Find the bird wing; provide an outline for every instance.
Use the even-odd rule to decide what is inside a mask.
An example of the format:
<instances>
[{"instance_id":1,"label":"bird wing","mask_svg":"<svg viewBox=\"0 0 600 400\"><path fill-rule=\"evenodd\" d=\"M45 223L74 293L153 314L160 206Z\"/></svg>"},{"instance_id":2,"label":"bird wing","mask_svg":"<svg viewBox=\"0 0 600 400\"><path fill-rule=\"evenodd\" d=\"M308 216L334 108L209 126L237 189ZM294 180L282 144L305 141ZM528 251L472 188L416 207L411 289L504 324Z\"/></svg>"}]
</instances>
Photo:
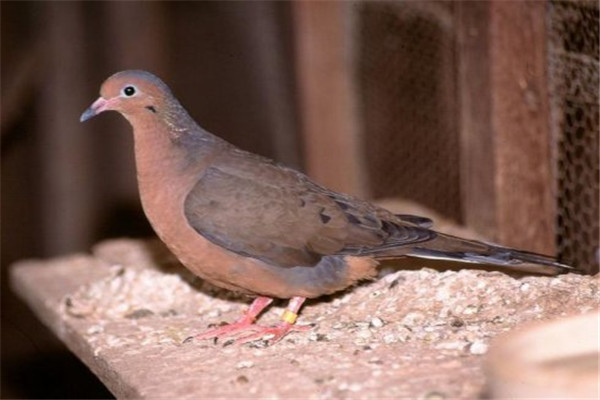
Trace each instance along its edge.
<instances>
[{"instance_id":1,"label":"bird wing","mask_svg":"<svg viewBox=\"0 0 600 400\"><path fill-rule=\"evenodd\" d=\"M323 255L344 254L371 254L375 248L406 245L430 239L433 232L395 219L391 213L355 198L330 191L310 181L308 177L295 171L277 165L261 157L236 150L228 152L225 159L217 160L204 172L185 199L184 209L187 220L192 227L210 241L237 253L256 258L280 266L315 265ZM397 220L393 224L386 219Z\"/></svg>"}]
</instances>

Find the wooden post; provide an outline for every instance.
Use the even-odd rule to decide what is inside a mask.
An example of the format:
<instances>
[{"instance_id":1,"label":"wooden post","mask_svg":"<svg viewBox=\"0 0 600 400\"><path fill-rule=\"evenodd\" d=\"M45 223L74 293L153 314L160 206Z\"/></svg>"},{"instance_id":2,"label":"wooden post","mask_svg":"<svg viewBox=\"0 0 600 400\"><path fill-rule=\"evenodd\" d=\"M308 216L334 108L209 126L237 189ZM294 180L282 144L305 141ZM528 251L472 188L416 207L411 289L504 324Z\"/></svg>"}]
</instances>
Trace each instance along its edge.
<instances>
[{"instance_id":1,"label":"wooden post","mask_svg":"<svg viewBox=\"0 0 600 400\"><path fill-rule=\"evenodd\" d=\"M80 114L90 101L90 94L84 94L82 88L86 87L84 55L85 44L83 4L75 2L50 2L45 5L43 12L45 24L44 29L47 42L47 52L51 53L45 66L46 73L42 87L39 119L40 127L40 144L42 187L42 220L39 227L43 230L43 250L46 255L59 254L87 248L93 241L92 236L95 212L94 191L92 180L91 145L90 136L86 135L85 128L79 121Z\"/></svg>"},{"instance_id":2,"label":"wooden post","mask_svg":"<svg viewBox=\"0 0 600 400\"><path fill-rule=\"evenodd\" d=\"M515 246L526 246L532 250L551 253L555 252L555 224L556 208L555 183L552 176L551 139L549 123L549 107L547 73L547 39L545 22L547 5L545 1L517 2L494 1L492 5L491 46L490 50L493 104L492 123L494 127L497 175L496 179L498 224L498 238L501 242Z\"/></svg>"},{"instance_id":3,"label":"wooden post","mask_svg":"<svg viewBox=\"0 0 600 400\"><path fill-rule=\"evenodd\" d=\"M168 56L166 38L168 37L166 30L165 4L158 2L106 2L104 6L108 16L106 33L110 50L108 61L109 70L102 79L107 78L108 74L127 69L144 69L166 78ZM133 138L130 126L121 120L111 126L115 131L121 129L121 134L102 132L110 160L103 166L111 173L104 175L110 182L105 182L104 187L107 197L111 202L115 199L124 200L138 199L137 184L134 165ZM98 88L101 82L97 82Z\"/></svg>"},{"instance_id":4,"label":"wooden post","mask_svg":"<svg viewBox=\"0 0 600 400\"><path fill-rule=\"evenodd\" d=\"M346 29L350 20L347 16L352 5L344 2L325 2L299 1L294 3L294 13L297 50L297 62L301 115L307 173L319 182L333 189L359 195L365 194L363 174L364 170L361 159L353 94L351 48Z\"/></svg>"},{"instance_id":5,"label":"wooden post","mask_svg":"<svg viewBox=\"0 0 600 400\"><path fill-rule=\"evenodd\" d=\"M493 160L494 151L493 132L491 124L491 87L489 69L490 62L489 53L490 40L489 35L489 2L458 2L457 7L458 63L459 81L457 86L459 90L460 113L461 179L462 215L466 225L475 229L488 237L493 238L496 226L495 171Z\"/></svg>"},{"instance_id":6,"label":"wooden post","mask_svg":"<svg viewBox=\"0 0 600 400\"><path fill-rule=\"evenodd\" d=\"M550 149L551 145L546 67L546 3L537 1L525 2L460 2L459 7L459 24L461 87L464 216L468 224L486 233L495 230L495 239L504 244L552 254L555 249L555 219L556 211Z\"/></svg>"}]
</instances>

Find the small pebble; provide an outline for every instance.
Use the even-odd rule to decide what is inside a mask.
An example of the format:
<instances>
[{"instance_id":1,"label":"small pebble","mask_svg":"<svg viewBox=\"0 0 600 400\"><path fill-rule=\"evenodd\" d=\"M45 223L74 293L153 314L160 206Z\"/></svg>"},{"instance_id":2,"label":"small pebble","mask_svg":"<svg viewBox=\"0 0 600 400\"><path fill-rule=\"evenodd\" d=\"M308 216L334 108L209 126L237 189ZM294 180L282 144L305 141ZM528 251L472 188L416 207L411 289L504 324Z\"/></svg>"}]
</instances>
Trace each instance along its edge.
<instances>
[{"instance_id":1,"label":"small pebble","mask_svg":"<svg viewBox=\"0 0 600 400\"><path fill-rule=\"evenodd\" d=\"M154 312L148 309L142 308L141 309L137 309L125 315L125 318L130 319L140 319L154 315Z\"/></svg>"},{"instance_id":2,"label":"small pebble","mask_svg":"<svg viewBox=\"0 0 600 400\"><path fill-rule=\"evenodd\" d=\"M471 344L469 350L471 354L480 355L487 353L489 347L488 344L487 344L482 341L476 341Z\"/></svg>"},{"instance_id":3,"label":"small pebble","mask_svg":"<svg viewBox=\"0 0 600 400\"><path fill-rule=\"evenodd\" d=\"M249 361L241 361L237 363L236 368L239 369L252 368L254 365L254 363L255 362L247 360Z\"/></svg>"},{"instance_id":4,"label":"small pebble","mask_svg":"<svg viewBox=\"0 0 600 400\"><path fill-rule=\"evenodd\" d=\"M397 342L397 339L395 335L391 333L390 334L386 334L383 338L384 343L389 344L391 344Z\"/></svg>"},{"instance_id":5,"label":"small pebble","mask_svg":"<svg viewBox=\"0 0 600 400\"><path fill-rule=\"evenodd\" d=\"M405 327L401 327L398 331L397 333L397 337L401 342L405 342L409 340L412 336L413 334L411 330Z\"/></svg>"},{"instance_id":6,"label":"small pebble","mask_svg":"<svg viewBox=\"0 0 600 400\"><path fill-rule=\"evenodd\" d=\"M374 328L380 328L384 325L384 321L377 317L374 317L370 322L370 326Z\"/></svg>"},{"instance_id":7,"label":"small pebble","mask_svg":"<svg viewBox=\"0 0 600 400\"><path fill-rule=\"evenodd\" d=\"M411 312L404 316L401 323L408 326L414 326L421 325L425 322L425 317L422 313L418 312Z\"/></svg>"},{"instance_id":8,"label":"small pebble","mask_svg":"<svg viewBox=\"0 0 600 400\"><path fill-rule=\"evenodd\" d=\"M379 365L383 364L383 361L378 357L373 357L367 362L370 364L374 364Z\"/></svg>"},{"instance_id":9,"label":"small pebble","mask_svg":"<svg viewBox=\"0 0 600 400\"><path fill-rule=\"evenodd\" d=\"M356 335L357 337L363 339L367 339L372 337L372 333L368 330L360 330Z\"/></svg>"},{"instance_id":10,"label":"small pebble","mask_svg":"<svg viewBox=\"0 0 600 400\"><path fill-rule=\"evenodd\" d=\"M457 317L455 317L450 321L450 325L455 328L459 328L464 326L464 324L465 324L463 320Z\"/></svg>"},{"instance_id":11,"label":"small pebble","mask_svg":"<svg viewBox=\"0 0 600 400\"><path fill-rule=\"evenodd\" d=\"M460 350L464 349L467 345L467 343L463 341L450 341L448 342L444 342L438 343L435 347L436 349L451 350Z\"/></svg>"},{"instance_id":12,"label":"small pebble","mask_svg":"<svg viewBox=\"0 0 600 400\"><path fill-rule=\"evenodd\" d=\"M92 325L87 329L86 333L92 335L100 333L104 331L104 330L103 326L99 325Z\"/></svg>"},{"instance_id":13,"label":"small pebble","mask_svg":"<svg viewBox=\"0 0 600 400\"><path fill-rule=\"evenodd\" d=\"M363 386L357 383L353 383L348 386L348 389L353 392L357 392L361 390Z\"/></svg>"},{"instance_id":14,"label":"small pebble","mask_svg":"<svg viewBox=\"0 0 600 400\"><path fill-rule=\"evenodd\" d=\"M463 314L467 315L471 315L476 313L479 311L479 307L475 305L467 305L463 311Z\"/></svg>"},{"instance_id":15,"label":"small pebble","mask_svg":"<svg viewBox=\"0 0 600 400\"><path fill-rule=\"evenodd\" d=\"M338 330L344 328L347 324L343 322L339 322L335 323L332 327L334 329Z\"/></svg>"},{"instance_id":16,"label":"small pebble","mask_svg":"<svg viewBox=\"0 0 600 400\"><path fill-rule=\"evenodd\" d=\"M322 333L312 332L309 336L308 340L309 339L311 341L315 341L319 342L324 341L329 341L329 339L326 335Z\"/></svg>"},{"instance_id":17,"label":"small pebble","mask_svg":"<svg viewBox=\"0 0 600 400\"><path fill-rule=\"evenodd\" d=\"M423 395L422 399L427 400L442 400L446 398L446 397L443 393L435 391L431 391L433 392L429 392L424 395Z\"/></svg>"}]
</instances>

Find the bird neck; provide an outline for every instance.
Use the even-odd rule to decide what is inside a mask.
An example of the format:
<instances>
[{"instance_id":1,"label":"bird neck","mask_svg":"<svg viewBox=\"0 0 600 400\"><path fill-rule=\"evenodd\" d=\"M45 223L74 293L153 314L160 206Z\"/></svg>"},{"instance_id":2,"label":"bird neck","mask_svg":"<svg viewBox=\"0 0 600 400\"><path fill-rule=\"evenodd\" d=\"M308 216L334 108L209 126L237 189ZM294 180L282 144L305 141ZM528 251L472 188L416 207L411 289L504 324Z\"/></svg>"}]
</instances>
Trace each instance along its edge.
<instances>
[{"instance_id":1,"label":"bird neck","mask_svg":"<svg viewBox=\"0 0 600 400\"><path fill-rule=\"evenodd\" d=\"M216 156L227 146L226 142L201 128L186 114L179 114L179 118L154 118L150 115L145 115L141 118L130 120L134 130L134 139L137 175L142 203L148 203L165 196L183 196L195 182Z\"/></svg>"}]
</instances>

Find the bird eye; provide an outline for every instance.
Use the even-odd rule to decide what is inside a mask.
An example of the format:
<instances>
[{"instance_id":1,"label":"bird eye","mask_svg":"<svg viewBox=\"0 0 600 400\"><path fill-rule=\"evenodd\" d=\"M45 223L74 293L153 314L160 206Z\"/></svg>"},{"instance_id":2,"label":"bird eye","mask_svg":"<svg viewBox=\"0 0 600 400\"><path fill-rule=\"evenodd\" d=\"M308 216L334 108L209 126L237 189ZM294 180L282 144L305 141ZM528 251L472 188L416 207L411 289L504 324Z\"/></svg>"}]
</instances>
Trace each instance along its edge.
<instances>
[{"instance_id":1,"label":"bird eye","mask_svg":"<svg viewBox=\"0 0 600 400\"><path fill-rule=\"evenodd\" d=\"M131 97L136 94L136 89L134 86L130 85L127 86L122 89L122 94L127 97Z\"/></svg>"}]
</instances>

